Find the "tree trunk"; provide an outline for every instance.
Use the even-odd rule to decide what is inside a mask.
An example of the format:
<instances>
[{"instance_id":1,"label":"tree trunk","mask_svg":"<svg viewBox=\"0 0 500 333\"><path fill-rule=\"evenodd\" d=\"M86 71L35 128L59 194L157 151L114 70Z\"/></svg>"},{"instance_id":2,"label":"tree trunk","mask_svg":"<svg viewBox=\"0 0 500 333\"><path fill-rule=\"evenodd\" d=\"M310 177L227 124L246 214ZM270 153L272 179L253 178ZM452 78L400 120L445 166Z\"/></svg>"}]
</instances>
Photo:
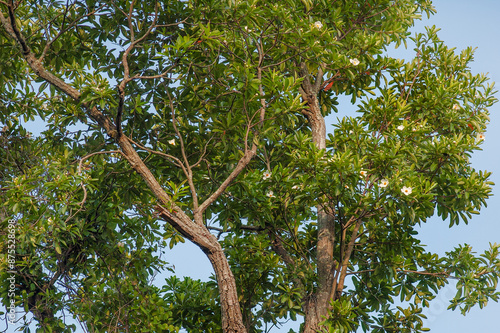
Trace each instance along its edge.
<instances>
[{"instance_id":1,"label":"tree trunk","mask_svg":"<svg viewBox=\"0 0 500 333\"><path fill-rule=\"evenodd\" d=\"M319 323L322 321L321 316L318 312L318 307L317 300L315 295L311 295L308 299L306 299L304 303L303 308L305 315L304 327L302 333L316 333L319 329Z\"/></svg>"},{"instance_id":2,"label":"tree trunk","mask_svg":"<svg viewBox=\"0 0 500 333\"><path fill-rule=\"evenodd\" d=\"M307 299L304 305L305 320L303 333L315 333L319 328L319 323L326 319L330 305L331 298L334 279L335 267L333 256L333 252L335 240L334 218L327 213L322 205L317 205L318 223L317 258L317 291ZM303 64L301 73L305 78L302 85L302 96L307 103L308 109L304 113L308 120L311 127L313 141L318 149L326 149L326 126L317 97L321 75L318 75L317 81L314 86L310 83L309 76Z\"/></svg>"},{"instance_id":3,"label":"tree trunk","mask_svg":"<svg viewBox=\"0 0 500 333\"><path fill-rule=\"evenodd\" d=\"M218 248L211 252L206 253L214 269L219 288L220 300L222 310L222 328L224 333L243 333L247 331L243 323L243 319L239 304L235 280L224 252L217 241Z\"/></svg>"},{"instance_id":4,"label":"tree trunk","mask_svg":"<svg viewBox=\"0 0 500 333\"><path fill-rule=\"evenodd\" d=\"M326 213L322 205L317 206L318 217L317 254L316 253L317 265L317 276L318 286L314 296L306 304L306 311L304 333L312 333L319 329L319 323L326 319L330 305L330 297L333 285L335 268L333 256L333 251L335 239L334 228L334 219ZM321 118L316 118L314 122L310 122L313 133L313 140L317 147L324 149L326 145L325 134L325 122L320 113Z\"/></svg>"}]
</instances>

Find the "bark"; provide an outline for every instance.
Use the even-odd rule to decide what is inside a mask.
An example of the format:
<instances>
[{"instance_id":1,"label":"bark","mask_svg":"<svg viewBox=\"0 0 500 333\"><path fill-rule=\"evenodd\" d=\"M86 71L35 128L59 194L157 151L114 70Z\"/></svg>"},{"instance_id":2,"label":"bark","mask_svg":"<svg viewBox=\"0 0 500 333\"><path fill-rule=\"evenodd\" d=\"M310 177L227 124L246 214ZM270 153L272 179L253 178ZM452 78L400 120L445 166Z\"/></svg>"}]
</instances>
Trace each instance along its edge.
<instances>
[{"instance_id":1,"label":"bark","mask_svg":"<svg viewBox=\"0 0 500 333\"><path fill-rule=\"evenodd\" d=\"M331 298L334 281L335 265L334 263L333 252L335 241L334 219L325 210L322 205L317 205L318 219L317 262L317 289L315 294L306 299L304 307L305 314L304 333L309 333L316 332L319 328L319 323L326 319L330 305ZM318 149L326 149L326 129L325 120L321 113L320 107L317 96L322 78L322 70L319 71L315 84L311 84L308 71L304 63L301 67L301 75L304 79L301 89L302 97L307 103L308 108L303 113L307 118L311 128L313 141Z\"/></svg>"},{"instance_id":2,"label":"bark","mask_svg":"<svg viewBox=\"0 0 500 333\"><path fill-rule=\"evenodd\" d=\"M240 309L235 280L230 268L229 264L219 243L215 243L219 246L211 252L207 253L207 255L214 268L217 280L219 286L223 286L223 288L219 288L221 307L227 310L223 312L222 321L222 328L224 333L238 333L247 332L246 328L243 322L242 314Z\"/></svg>"},{"instance_id":3,"label":"bark","mask_svg":"<svg viewBox=\"0 0 500 333\"><path fill-rule=\"evenodd\" d=\"M102 127L110 137L116 141L130 165L142 178L153 193L157 200L160 216L173 226L179 232L194 243L207 255L214 269L218 283L222 316L222 325L224 333L246 333L239 304L235 280L227 260L220 245L216 239L203 224L195 222L178 207L163 189L149 169L144 163L126 136L119 132L113 122L96 107L91 107L82 103L83 108L87 111L88 115ZM46 70L41 62L32 52L26 41L16 26L13 8L9 5L8 19L0 12L0 22L9 35L20 47L23 57L35 74L75 100L79 100L81 95L79 91L75 89L58 77ZM257 146L253 145L252 149L245 152L237 167L219 189L217 194L212 195L202 206L205 210L215 199L244 168L255 154ZM199 209L197 213L201 214L203 209Z\"/></svg>"},{"instance_id":4,"label":"bark","mask_svg":"<svg viewBox=\"0 0 500 333\"><path fill-rule=\"evenodd\" d=\"M303 308L305 315L304 327L302 333L316 333L319 329L319 323L322 321L321 316L318 312L318 307L317 300L315 295L311 295L305 300Z\"/></svg>"}]
</instances>

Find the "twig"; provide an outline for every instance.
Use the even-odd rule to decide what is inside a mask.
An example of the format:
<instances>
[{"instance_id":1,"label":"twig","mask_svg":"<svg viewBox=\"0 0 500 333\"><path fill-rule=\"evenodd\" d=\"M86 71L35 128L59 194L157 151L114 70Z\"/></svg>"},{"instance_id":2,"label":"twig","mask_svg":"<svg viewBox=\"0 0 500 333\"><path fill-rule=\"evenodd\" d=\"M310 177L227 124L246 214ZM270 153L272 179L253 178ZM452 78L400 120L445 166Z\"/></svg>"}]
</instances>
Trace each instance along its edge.
<instances>
[{"instance_id":1,"label":"twig","mask_svg":"<svg viewBox=\"0 0 500 333\"><path fill-rule=\"evenodd\" d=\"M175 114L175 110L170 93L167 91L171 113L172 123L177 136L179 139L182 157L184 161L184 165L183 170L187 179L193 199L193 211L195 212L194 216L197 223L202 224L202 220L201 215L196 213L199 206L197 193L196 188L193 181L193 176L192 169L189 163L186 153L185 148L184 141L177 126L177 120Z\"/></svg>"},{"instance_id":2,"label":"twig","mask_svg":"<svg viewBox=\"0 0 500 333\"><path fill-rule=\"evenodd\" d=\"M140 148L150 153L157 155L162 156L168 159L175 161L175 163L174 164L179 167L184 168L184 167L181 161L177 158L171 155L158 151L148 148L143 145L142 145L135 141L130 138L128 138L129 141Z\"/></svg>"},{"instance_id":3,"label":"twig","mask_svg":"<svg viewBox=\"0 0 500 333\"><path fill-rule=\"evenodd\" d=\"M82 171L82 169L83 161L93 156L98 154L119 153L123 155L122 151L116 150L115 151L111 151L95 152L87 155L83 157L82 158L79 163L78 170L78 174L81 175ZM80 206L78 210L67 218L64 223L66 224L69 221L81 211L82 211L85 201L86 203L87 196L87 192L86 187L83 182L81 182L81 186L83 190L84 194L84 196L82 200L79 205Z\"/></svg>"}]
</instances>

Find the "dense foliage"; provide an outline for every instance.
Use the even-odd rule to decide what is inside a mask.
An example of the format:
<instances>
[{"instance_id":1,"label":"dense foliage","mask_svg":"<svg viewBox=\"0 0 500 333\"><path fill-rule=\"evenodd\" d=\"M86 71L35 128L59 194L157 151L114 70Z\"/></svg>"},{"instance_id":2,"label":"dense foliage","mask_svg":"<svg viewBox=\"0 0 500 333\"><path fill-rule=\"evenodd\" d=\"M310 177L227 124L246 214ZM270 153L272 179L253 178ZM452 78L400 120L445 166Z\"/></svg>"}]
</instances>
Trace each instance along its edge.
<instances>
[{"instance_id":1,"label":"dense foliage","mask_svg":"<svg viewBox=\"0 0 500 333\"><path fill-rule=\"evenodd\" d=\"M450 306L464 312L498 298L497 284L500 271L499 245L477 256L468 245L459 245L442 257L426 251L415 228L437 213L452 226L465 222L482 208L491 194L489 173L472 169L469 158L482 144L490 107L497 101L486 76L471 74L472 48L459 52L446 46L438 37L435 26L410 38L416 52L411 62L392 58L390 48L406 44L413 21L433 12L430 0L377 0L357 1L290 0L278 1L98 1L80 1L0 1L0 122L3 127L0 138L1 238L7 237L7 219L16 219L16 305L24 311L10 327L29 326L31 317L42 331L139 332L266 332L286 319L305 318L301 331L350 332L422 332L422 311L444 286L456 279L457 293ZM215 280L207 282L171 277L162 281L157 274L172 269L164 259L168 249L187 239L198 245L213 263ZM339 95L349 96L360 110L327 127L325 117L341 108ZM7 307L7 257L1 243L2 301ZM46 127L33 138L23 124L32 120Z\"/></svg>"}]
</instances>

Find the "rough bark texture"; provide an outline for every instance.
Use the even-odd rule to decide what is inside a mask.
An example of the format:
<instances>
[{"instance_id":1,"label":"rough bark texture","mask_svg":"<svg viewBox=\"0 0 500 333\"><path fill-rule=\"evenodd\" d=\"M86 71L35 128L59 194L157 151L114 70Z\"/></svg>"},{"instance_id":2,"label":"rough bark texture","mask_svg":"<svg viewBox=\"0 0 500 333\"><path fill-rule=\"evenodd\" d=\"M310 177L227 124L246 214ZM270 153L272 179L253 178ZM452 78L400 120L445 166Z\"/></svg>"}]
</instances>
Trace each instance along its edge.
<instances>
[{"instance_id":1,"label":"rough bark texture","mask_svg":"<svg viewBox=\"0 0 500 333\"><path fill-rule=\"evenodd\" d=\"M223 286L223 288L219 288L221 307L228 309L223 313L222 324L222 328L225 333L238 333L247 332L246 327L244 326L238 298L236 291L236 285L235 280L226 257L225 256L223 251L218 242L217 241L218 248L212 252L206 253L215 270L217 281L219 286Z\"/></svg>"},{"instance_id":2,"label":"rough bark texture","mask_svg":"<svg viewBox=\"0 0 500 333\"><path fill-rule=\"evenodd\" d=\"M334 281L335 265L334 263L333 252L335 240L334 219L326 213L322 205L317 205L318 219L317 261L317 281L318 285L315 293L305 300L304 308L305 314L304 333L309 333L316 332L319 328L319 323L325 319L328 313ZM304 114L307 118L311 128L313 141L318 149L326 149L326 127L324 118L321 111L317 96L318 95L322 72L319 73L314 86L310 81L306 67L303 63L301 67L301 74L304 78L302 86L302 97L307 103L308 109L304 110Z\"/></svg>"}]
</instances>

